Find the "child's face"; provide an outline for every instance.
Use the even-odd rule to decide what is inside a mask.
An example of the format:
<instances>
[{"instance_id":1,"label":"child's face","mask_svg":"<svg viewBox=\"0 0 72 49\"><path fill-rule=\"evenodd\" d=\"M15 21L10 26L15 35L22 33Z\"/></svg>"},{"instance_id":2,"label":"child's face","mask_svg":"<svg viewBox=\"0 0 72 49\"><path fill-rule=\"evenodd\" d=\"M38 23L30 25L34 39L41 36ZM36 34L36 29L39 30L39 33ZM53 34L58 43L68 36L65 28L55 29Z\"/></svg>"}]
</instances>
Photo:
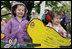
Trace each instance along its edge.
<instances>
[{"instance_id":1,"label":"child's face","mask_svg":"<svg viewBox=\"0 0 72 49\"><path fill-rule=\"evenodd\" d=\"M35 15L37 13L34 12L31 14Z\"/></svg>"},{"instance_id":2,"label":"child's face","mask_svg":"<svg viewBox=\"0 0 72 49\"><path fill-rule=\"evenodd\" d=\"M60 15L58 15L54 17L52 21L52 23L56 25L60 24Z\"/></svg>"},{"instance_id":3,"label":"child's face","mask_svg":"<svg viewBox=\"0 0 72 49\"><path fill-rule=\"evenodd\" d=\"M16 16L23 17L25 12L25 7L22 5L18 5L15 12L16 14Z\"/></svg>"},{"instance_id":4,"label":"child's face","mask_svg":"<svg viewBox=\"0 0 72 49\"><path fill-rule=\"evenodd\" d=\"M45 8L45 14L49 13L48 12Z\"/></svg>"},{"instance_id":5,"label":"child's face","mask_svg":"<svg viewBox=\"0 0 72 49\"><path fill-rule=\"evenodd\" d=\"M62 14L63 15L64 15L63 11Z\"/></svg>"}]
</instances>

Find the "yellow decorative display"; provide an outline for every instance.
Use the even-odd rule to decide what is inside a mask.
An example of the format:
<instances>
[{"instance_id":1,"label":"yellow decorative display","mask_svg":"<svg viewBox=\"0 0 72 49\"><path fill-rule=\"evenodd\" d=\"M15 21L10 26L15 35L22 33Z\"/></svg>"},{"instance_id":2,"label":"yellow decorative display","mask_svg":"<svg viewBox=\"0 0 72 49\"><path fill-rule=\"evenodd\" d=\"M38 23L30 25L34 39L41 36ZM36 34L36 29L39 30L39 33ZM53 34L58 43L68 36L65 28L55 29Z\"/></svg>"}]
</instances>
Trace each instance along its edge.
<instances>
[{"instance_id":1,"label":"yellow decorative display","mask_svg":"<svg viewBox=\"0 0 72 49\"><path fill-rule=\"evenodd\" d=\"M27 31L29 35L32 39L33 40L33 44L41 44L41 46L35 47L33 48L60 48L60 46L70 46L71 44L71 39L64 38L60 35L58 35L60 34L56 32L53 28L44 26L44 25L41 20L37 19L33 19L29 24L27 30Z\"/></svg>"}]
</instances>

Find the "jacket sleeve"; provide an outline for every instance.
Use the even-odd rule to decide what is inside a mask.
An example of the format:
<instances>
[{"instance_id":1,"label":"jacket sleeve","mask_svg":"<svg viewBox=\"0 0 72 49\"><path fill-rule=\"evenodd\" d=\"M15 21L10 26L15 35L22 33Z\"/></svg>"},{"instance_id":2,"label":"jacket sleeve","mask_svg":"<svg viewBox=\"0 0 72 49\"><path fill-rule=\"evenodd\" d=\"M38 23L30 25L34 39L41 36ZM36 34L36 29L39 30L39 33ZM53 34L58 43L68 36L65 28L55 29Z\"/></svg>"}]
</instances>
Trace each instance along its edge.
<instances>
[{"instance_id":1,"label":"jacket sleeve","mask_svg":"<svg viewBox=\"0 0 72 49\"><path fill-rule=\"evenodd\" d=\"M65 24L69 23L68 22L68 17L65 13Z\"/></svg>"},{"instance_id":2,"label":"jacket sleeve","mask_svg":"<svg viewBox=\"0 0 72 49\"><path fill-rule=\"evenodd\" d=\"M61 26L60 30L61 28L63 35L63 37L65 37L67 36L67 33L65 29Z\"/></svg>"},{"instance_id":3,"label":"jacket sleeve","mask_svg":"<svg viewBox=\"0 0 72 49\"><path fill-rule=\"evenodd\" d=\"M50 22L51 19L49 15L46 15L46 19Z\"/></svg>"},{"instance_id":4,"label":"jacket sleeve","mask_svg":"<svg viewBox=\"0 0 72 49\"><path fill-rule=\"evenodd\" d=\"M28 20L25 20L25 27L24 25L25 28L23 29L27 29L29 22Z\"/></svg>"},{"instance_id":5,"label":"jacket sleeve","mask_svg":"<svg viewBox=\"0 0 72 49\"><path fill-rule=\"evenodd\" d=\"M26 20L26 24L28 25L29 23L30 22Z\"/></svg>"},{"instance_id":6,"label":"jacket sleeve","mask_svg":"<svg viewBox=\"0 0 72 49\"><path fill-rule=\"evenodd\" d=\"M41 18L41 20L45 20L45 14L43 14Z\"/></svg>"},{"instance_id":7,"label":"jacket sleeve","mask_svg":"<svg viewBox=\"0 0 72 49\"><path fill-rule=\"evenodd\" d=\"M12 26L11 21L12 20L8 21L4 29L4 33L6 37L5 36L6 40L10 37L11 29L11 24Z\"/></svg>"}]
</instances>

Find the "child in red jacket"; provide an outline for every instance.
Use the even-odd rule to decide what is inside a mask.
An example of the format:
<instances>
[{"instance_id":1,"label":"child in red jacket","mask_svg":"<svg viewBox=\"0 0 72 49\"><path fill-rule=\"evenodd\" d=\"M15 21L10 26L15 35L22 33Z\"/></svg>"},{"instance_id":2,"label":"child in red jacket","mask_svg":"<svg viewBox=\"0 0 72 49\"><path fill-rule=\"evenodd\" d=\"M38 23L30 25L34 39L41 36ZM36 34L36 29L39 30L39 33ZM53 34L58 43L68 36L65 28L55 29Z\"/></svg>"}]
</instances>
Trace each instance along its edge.
<instances>
[{"instance_id":1,"label":"child in red jacket","mask_svg":"<svg viewBox=\"0 0 72 49\"><path fill-rule=\"evenodd\" d=\"M50 23L51 19L51 13L48 9L48 12L45 17L45 21L44 25L47 25L49 21Z\"/></svg>"}]
</instances>

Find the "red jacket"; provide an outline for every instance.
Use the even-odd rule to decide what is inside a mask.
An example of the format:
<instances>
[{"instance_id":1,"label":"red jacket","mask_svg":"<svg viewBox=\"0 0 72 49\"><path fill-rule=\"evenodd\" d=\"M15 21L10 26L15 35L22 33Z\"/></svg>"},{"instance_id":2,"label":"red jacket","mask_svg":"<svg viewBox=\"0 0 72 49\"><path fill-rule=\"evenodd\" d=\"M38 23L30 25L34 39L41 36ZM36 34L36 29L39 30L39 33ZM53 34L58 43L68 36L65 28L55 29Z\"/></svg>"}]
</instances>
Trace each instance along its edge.
<instances>
[{"instance_id":1,"label":"red jacket","mask_svg":"<svg viewBox=\"0 0 72 49\"><path fill-rule=\"evenodd\" d=\"M50 14L51 16L51 12L47 12Z\"/></svg>"},{"instance_id":2,"label":"red jacket","mask_svg":"<svg viewBox=\"0 0 72 49\"><path fill-rule=\"evenodd\" d=\"M48 15L46 15L46 20L50 21L51 19L52 18Z\"/></svg>"}]
</instances>

